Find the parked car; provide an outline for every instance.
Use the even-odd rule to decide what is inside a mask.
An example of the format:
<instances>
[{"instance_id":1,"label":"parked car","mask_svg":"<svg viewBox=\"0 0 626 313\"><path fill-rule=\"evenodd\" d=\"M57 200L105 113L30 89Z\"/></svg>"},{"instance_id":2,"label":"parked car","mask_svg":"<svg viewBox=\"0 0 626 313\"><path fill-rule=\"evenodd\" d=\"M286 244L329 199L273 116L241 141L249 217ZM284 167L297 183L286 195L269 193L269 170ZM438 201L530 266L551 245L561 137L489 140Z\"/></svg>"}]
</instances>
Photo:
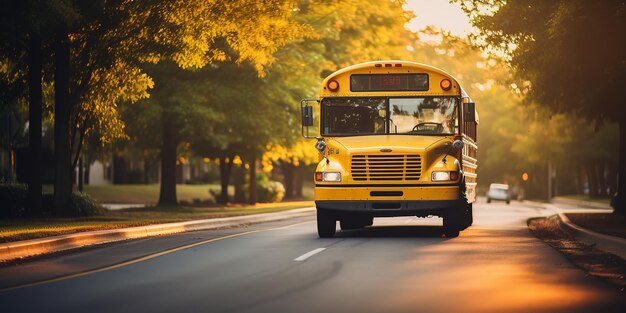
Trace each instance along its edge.
<instances>
[{"instance_id":1,"label":"parked car","mask_svg":"<svg viewBox=\"0 0 626 313\"><path fill-rule=\"evenodd\" d=\"M506 201L507 204L509 204L511 199L509 191L509 185L505 184L493 183L491 183L489 189L487 193L487 202L489 203L493 200L497 200Z\"/></svg>"}]
</instances>

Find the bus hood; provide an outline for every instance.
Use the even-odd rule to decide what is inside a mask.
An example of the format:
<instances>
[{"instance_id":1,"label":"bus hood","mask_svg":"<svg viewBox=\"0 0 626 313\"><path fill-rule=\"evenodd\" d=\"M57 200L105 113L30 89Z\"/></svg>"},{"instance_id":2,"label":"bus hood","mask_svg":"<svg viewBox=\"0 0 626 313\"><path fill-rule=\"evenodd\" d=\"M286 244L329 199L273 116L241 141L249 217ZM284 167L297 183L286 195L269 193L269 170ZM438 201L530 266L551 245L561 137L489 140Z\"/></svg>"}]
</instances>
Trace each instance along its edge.
<instances>
[{"instance_id":1,"label":"bus hood","mask_svg":"<svg viewBox=\"0 0 626 313\"><path fill-rule=\"evenodd\" d=\"M383 149L396 149L400 150L411 149L416 149L423 150L438 142L449 140L449 137L443 136L430 136L408 135L374 135L372 136L335 137L328 141L330 143L335 142L350 151L367 150L371 150L372 148Z\"/></svg>"}]
</instances>

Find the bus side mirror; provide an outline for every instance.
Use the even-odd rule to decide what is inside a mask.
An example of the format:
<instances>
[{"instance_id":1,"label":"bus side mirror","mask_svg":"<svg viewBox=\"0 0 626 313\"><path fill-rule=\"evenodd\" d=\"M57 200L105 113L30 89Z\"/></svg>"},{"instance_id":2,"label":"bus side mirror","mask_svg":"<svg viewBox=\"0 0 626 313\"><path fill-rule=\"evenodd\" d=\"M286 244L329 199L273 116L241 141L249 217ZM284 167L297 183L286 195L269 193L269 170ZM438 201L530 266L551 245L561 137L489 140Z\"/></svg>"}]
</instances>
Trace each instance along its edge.
<instances>
[{"instance_id":1,"label":"bus side mirror","mask_svg":"<svg viewBox=\"0 0 626 313\"><path fill-rule=\"evenodd\" d=\"M313 138L317 137L309 135L309 127L314 126L313 106L309 103L319 103L318 99L302 99L301 102L301 108L302 130L302 136L308 139ZM316 127L313 128L316 129Z\"/></svg>"},{"instance_id":2,"label":"bus side mirror","mask_svg":"<svg viewBox=\"0 0 626 313\"><path fill-rule=\"evenodd\" d=\"M307 106L309 105L301 107L302 113L302 126L313 126L313 110L312 106Z\"/></svg>"},{"instance_id":3,"label":"bus side mirror","mask_svg":"<svg viewBox=\"0 0 626 313\"><path fill-rule=\"evenodd\" d=\"M463 115L463 119L465 123L471 122L472 123L476 121L475 112L475 103L471 102L467 102L469 103L464 103L463 107L464 109Z\"/></svg>"}]
</instances>

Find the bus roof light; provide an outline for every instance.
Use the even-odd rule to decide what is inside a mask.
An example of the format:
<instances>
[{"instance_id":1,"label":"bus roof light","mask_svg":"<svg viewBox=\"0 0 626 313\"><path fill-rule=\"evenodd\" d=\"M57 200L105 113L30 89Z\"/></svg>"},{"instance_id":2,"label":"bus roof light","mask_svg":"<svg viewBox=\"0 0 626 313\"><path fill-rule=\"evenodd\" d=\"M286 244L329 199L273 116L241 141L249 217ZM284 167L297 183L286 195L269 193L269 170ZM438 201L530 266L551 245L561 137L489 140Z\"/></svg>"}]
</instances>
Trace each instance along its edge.
<instances>
[{"instance_id":1,"label":"bus roof light","mask_svg":"<svg viewBox=\"0 0 626 313\"><path fill-rule=\"evenodd\" d=\"M392 64L385 64L385 67L392 67Z\"/></svg>"},{"instance_id":2,"label":"bus roof light","mask_svg":"<svg viewBox=\"0 0 626 313\"><path fill-rule=\"evenodd\" d=\"M339 83L335 80L330 80L327 85L329 90L334 92L335 90L336 92L339 88Z\"/></svg>"},{"instance_id":3,"label":"bus roof light","mask_svg":"<svg viewBox=\"0 0 626 313\"><path fill-rule=\"evenodd\" d=\"M451 81L449 79L445 78L446 79L442 79L440 83L440 87L445 91L447 91L451 89L452 85Z\"/></svg>"},{"instance_id":4,"label":"bus roof light","mask_svg":"<svg viewBox=\"0 0 626 313\"><path fill-rule=\"evenodd\" d=\"M382 64L375 64L375 67L382 67Z\"/></svg>"},{"instance_id":5,"label":"bus roof light","mask_svg":"<svg viewBox=\"0 0 626 313\"><path fill-rule=\"evenodd\" d=\"M402 64L395 64L395 67L402 67Z\"/></svg>"}]
</instances>

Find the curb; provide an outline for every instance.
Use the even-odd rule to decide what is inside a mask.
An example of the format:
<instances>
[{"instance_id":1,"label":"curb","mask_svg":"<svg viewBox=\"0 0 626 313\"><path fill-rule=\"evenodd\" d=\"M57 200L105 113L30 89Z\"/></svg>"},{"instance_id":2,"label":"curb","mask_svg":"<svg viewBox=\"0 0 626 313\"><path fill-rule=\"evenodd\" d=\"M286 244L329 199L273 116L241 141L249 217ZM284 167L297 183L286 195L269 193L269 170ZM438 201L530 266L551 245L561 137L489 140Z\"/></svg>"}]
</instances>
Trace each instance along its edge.
<instances>
[{"instance_id":1,"label":"curb","mask_svg":"<svg viewBox=\"0 0 626 313\"><path fill-rule=\"evenodd\" d=\"M83 232L44 238L27 240L0 244L0 263L27 257L51 253L88 246L130 239L142 238L160 235L166 235L191 231L215 229L281 220L312 215L316 209L312 207L281 212L257 214L231 217L199 220L172 223L158 224L109 230Z\"/></svg>"},{"instance_id":2,"label":"curb","mask_svg":"<svg viewBox=\"0 0 626 313\"><path fill-rule=\"evenodd\" d=\"M617 255L626 261L626 239L602 234L589 230L583 228L571 222L567 216L560 211L557 215L559 219L559 225L562 229L571 234L577 239L593 246L601 250Z\"/></svg>"}]
</instances>

